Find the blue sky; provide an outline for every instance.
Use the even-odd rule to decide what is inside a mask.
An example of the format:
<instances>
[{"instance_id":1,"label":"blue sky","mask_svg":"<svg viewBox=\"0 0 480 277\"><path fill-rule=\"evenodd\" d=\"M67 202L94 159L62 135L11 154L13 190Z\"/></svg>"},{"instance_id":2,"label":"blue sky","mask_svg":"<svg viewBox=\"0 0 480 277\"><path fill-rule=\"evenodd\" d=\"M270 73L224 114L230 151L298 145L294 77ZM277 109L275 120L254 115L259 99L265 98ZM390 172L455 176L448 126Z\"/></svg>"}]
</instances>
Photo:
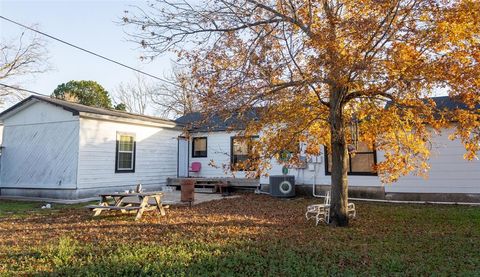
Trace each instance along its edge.
<instances>
[{"instance_id":1,"label":"blue sky","mask_svg":"<svg viewBox=\"0 0 480 277\"><path fill-rule=\"evenodd\" d=\"M116 1L112 0L96 1L42 1L0 0L0 14L6 17L29 26L36 24L38 29L46 33L100 54L160 77L168 76L171 69L171 56L164 56L149 63L142 62L138 59L142 52L135 43L127 41L128 37L123 27L118 24L125 10L131 10L131 5L145 5L145 1ZM93 80L98 82L112 94L120 82L127 82L135 80L135 73L130 70L100 59L96 57L50 39L47 39L47 45L53 70L22 81L22 87L46 94L50 94L59 84L73 80ZM18 26L0 19L0 35L2 39L11 39L19 36L24 29Z\"/></svg>"}]
</instances>

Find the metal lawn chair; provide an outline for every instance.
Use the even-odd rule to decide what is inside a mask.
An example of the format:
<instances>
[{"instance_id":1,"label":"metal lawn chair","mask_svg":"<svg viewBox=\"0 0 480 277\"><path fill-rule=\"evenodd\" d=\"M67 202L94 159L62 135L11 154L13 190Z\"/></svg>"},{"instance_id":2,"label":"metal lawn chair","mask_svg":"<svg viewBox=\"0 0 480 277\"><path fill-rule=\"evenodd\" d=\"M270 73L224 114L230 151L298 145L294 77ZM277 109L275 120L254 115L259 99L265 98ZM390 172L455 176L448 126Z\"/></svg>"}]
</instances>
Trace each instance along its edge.
<instances>
[{"instance_id":1,"label":"metal lawn chair","mask_svg":"<svg viewBox=\"0 0 480 277\"><path fill-rule=\"evenodd\" d=\"M316 224L317 226L320 221L322 221L327 224L329 223L330 211L330 203L331 199L330 195L330 191L327 191L325 196L324 197L324 202L323 204L319 204L309 205L305 214L307 220L314 218L316 219ZM354 218L356 217L356 213L355 204L353 203L348 203L347 210L347 214L350 218Z\"/></svg>"},{"instance_id":2,"label":"metal lawn chair","mask_svg":"<svg viewBox=\"0 0 480 277\"><path fill-rule=\"evenodd\" d=\"M354 203L348 203L347 209L347 213L348 217L353 218L357 217L356 216L356 212L355 205Z\"/></svg>"},{"instance_id":3,"label":"metal lawn chair","mask_svg":"<svg viewBox=\"0 0 480 277\"><path fill-rule=\"evenodd\" d=\"M329 220L330 206L330 191L327 191L325 196L324 197L324 203L322 204L317 204L309 205L305 214L307 220L314 218L315 218L316 222L316 226L321 221L328 224Z\"/></svg>"}]
</instances>

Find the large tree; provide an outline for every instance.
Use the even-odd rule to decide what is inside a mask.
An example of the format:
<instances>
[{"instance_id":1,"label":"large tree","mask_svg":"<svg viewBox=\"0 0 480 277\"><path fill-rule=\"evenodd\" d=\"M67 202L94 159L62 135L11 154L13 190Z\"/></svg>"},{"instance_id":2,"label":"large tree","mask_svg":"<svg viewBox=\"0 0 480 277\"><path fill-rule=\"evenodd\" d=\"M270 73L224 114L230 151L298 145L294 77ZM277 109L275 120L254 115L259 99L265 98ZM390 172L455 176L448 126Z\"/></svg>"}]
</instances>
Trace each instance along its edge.
<instances>
[{"instance_id":1,"label":"large tree","mask_svg":"<svg viewBox=\"0 0 480 277\"><path fill-rule=\"evenodd\" d=\"M56 88L52 94L52 98L53 97L60 99L79 103L84 105L102 108L112 109L112 103L109 94L101 85L94 81L73 81L73 80L66 83L62 83Z\"/></svg>"},{"instance_id":2,"label":"large tree","mask_svg":"<svg viewBox=\"0 0 480 277\"><path fill-rule=\"evenodd\" d=\"M320 144L325 145L332 157L331 178L332 186L331 219L333 224L339 226L349 225L346 210L348 199L347 169L349 153L356 140L350 126L358 126L358 138L385 153L385 159L376 167L383 181L388 182L410 173L423 174L427 171L431 137L449 122L456 121L456 132L452 137L460 138L466 146L466 158L475 158L480 144L479 110L474 108L480 101L479 87L480 57L480 2L473 0L302 0L214 0L191 3L184 1L158 1L134 13L127 13L123 21L138 28L133 35L153 57L170 50L190 64L199 90L204 111L242 114L253 107L264 107L259 121L248 123L246 134L264 130L262 155L270 156L298 140L307 141L307 153L315 154L320 151ZM467 105L466 109L448 112L437 110L434 101L427 100L438 91L447 92L454 99Z\"/></svg>"}]
</instances>

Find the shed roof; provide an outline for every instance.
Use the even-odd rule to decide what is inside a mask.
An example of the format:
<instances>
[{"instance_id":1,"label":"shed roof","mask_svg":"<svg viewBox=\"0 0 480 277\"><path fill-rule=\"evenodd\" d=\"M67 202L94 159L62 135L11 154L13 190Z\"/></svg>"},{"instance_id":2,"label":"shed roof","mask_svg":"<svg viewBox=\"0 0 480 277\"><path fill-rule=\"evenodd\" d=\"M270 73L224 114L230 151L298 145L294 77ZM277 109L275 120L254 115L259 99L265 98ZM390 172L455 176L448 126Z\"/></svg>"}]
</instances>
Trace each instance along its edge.
<instances>
[{"instance_id":1,"label":"shed roof","mask_svg":"<svg viewBox=\"0 0 480 277\"><path fill-rule=\"evenodd\" d=\"M173 127L182 127L182 125L175 121L151 116L142 115L120 111L88 106L77 103L62 100L45 96L33 95L29 97L18 103L6 110L0 113L0 119L3 119L7 116L17 111L24 106L32 101L39 101L51 104L70 112L74 115L87 114L91 114L114 117L118 118L122 118L145 121L170 125Z\"/></svg>"}]
</instances>

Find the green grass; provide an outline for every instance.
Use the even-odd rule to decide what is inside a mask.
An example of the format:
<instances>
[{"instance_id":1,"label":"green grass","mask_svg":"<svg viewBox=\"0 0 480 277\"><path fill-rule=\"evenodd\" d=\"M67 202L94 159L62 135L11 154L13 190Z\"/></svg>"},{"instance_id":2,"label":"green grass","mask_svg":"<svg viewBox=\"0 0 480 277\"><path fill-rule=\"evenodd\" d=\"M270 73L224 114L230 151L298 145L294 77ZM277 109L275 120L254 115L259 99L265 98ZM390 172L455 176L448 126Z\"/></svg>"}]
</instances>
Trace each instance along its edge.
<instances>
[{"instance_id":1,"label":"green grass","mask_svg":"<svg viewBox=\"0 0 480 277\"><path fill-rule=\"evenodd\" d=\"M0 275L120 276L299 276L344 275L385 276L452 275L480 276L480 208L461 206L405 205L376 204L357 202L358 219L354 220L349 228L334 228L305 221L303 214L306 205L316 203L315 199L280 200L258 195L244 195L240 198L211 202L192 207L171 208L163 219L154 213L147 213L142 221L135 222L132 215L113 213L93 219L88 211L81 209L65 209L53 214L40 214L25 218L5 217L0 220Z\"/></svg>"},{"instance_id":2,"label":"green grass","mask_svg":"<svg viewBox=\"0 0 480 277\"><path fill-rule=\"evenodd\" d=\"M0 216L8 214L19 213L28 211L32 211L40 208L44 204L40 202L26 202L16 201L4 200L0 200Z\"/></svg>"},{"instance_id":3,"label":"green grass","mask_svg":"<svg viewBox=\"0 0 480 277\"><path fill-rule=\"evenodd\" d=\"M5 200L0 200L0 218L8 216L22 217L37 213L48 213L57 212L64 209L77 209L81 207L85 206L92 202L87 203L69 204L61 204L51 203L51 209L40 209L48 203L46 202L21 201ZM97 201L93 203L97 203Z\"/></svg>"}]
</instances>

